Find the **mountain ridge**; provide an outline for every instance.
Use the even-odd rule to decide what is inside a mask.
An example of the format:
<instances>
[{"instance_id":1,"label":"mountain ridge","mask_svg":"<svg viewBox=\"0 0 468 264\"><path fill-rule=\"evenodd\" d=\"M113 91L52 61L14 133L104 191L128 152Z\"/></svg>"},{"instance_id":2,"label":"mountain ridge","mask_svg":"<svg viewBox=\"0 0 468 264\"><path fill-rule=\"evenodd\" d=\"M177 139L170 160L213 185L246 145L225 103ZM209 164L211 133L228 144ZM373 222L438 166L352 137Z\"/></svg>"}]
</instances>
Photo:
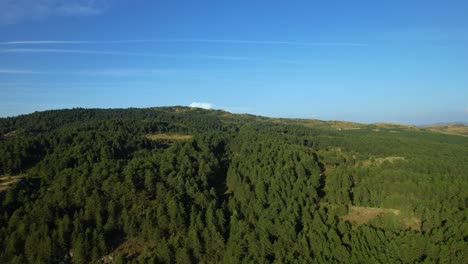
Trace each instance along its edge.
<instances>
[{"instance_id":1,"label":"mountain ridge","mask_svg":"<svg viewBox=\"0 0 468 264\"><path fill-rule=\"evenodd\" d=\"M82 107L73 108L38 111L28 114L24 114L12 117L8 117L0 118L0 122L9 120L26 119L36 116L40 116L55 113L61 113L69 111L80 110L84 112L97 111L97 112L112 111L120 112L129 111L146 111L144 110L164 111L168 113L199 112L216 113L222 116L226 117L245 118L253 120L269 121L274 123L278 123L302 125L310 127L315 127L328 128L340 130L372 129L377 132L381 129L406 129L416 131L427 131L451 135L468 136L468 126L462 123L456 123L452 122L444 123L439 123L435 125L430 125L420 126L403 124L388 122L362 123L349 121L337 120L326 120L302 118L287 118L271 117L256 115L245 113L233 113L220 109L206 109L194 107L182 106L162 106L160 107L151 107L137 108L133 107L127 108L80 108Z\"/></svg>"}]
</instances>

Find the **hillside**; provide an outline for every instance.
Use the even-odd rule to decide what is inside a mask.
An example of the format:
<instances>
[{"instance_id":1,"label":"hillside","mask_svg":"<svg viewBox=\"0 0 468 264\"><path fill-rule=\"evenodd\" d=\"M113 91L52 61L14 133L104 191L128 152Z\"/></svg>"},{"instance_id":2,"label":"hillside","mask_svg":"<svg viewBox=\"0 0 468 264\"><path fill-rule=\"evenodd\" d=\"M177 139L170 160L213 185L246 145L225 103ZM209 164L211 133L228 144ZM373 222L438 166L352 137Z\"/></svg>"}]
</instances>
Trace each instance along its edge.
<instances>
[{"instance_id":1,"label":"hillside","mask_svg":"<svg viewBox=\"0 0 468 264\"><path fill-rule=\"evenodd\" d=\"M428 126L424 126L423 128L431 131L443 133L447 134L462 135L468 136L468 125L467 125L460 123L447 123L445 124L440 124Z\"/></svg>"},{"instance_id":2,"label":"hillside","mask_svg":"<svg viewBox=\"0 0 468 264\"><path fill-rule=\"evenodd\" d=\"M0 176L0 263L345 263L468 263L468 137L435 132L431 129L391 124L361 124L348 122L273 118L183 107L161 107L140 109L74 109L39 112L0 120Z\"/></svg>"}]
</instances>

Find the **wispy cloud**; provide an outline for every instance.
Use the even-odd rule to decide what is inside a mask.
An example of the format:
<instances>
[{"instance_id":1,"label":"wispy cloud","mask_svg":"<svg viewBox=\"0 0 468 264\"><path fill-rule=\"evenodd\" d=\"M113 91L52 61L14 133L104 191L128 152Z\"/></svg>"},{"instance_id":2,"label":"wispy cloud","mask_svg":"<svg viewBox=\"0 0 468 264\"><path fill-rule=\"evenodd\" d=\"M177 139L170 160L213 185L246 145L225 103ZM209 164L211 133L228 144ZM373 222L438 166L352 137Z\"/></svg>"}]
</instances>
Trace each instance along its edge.
<instances>
[{"instance_id":1,"label":"wispy cloud","mask_svg":"<svg viewBox=\"0 0 468 264\"><path fill-rule=\"evenodd\" d=\"M125 77L128 76L172 76L179 76L177 77L194 75L196 76L208 74L219 73L225 72L223 70L215 69L181 69L159 68L125 68L123 69L92 69L71 71L65 72L71 75L103 76Z\"/></svg>"},{"instance_id":2,"label":"wispy cloud","mask_svg":"<svg viewBox=\"0 0 468 264\"><path fill-rule=\"evenodd\" d=\"M60 70L39 70L4 68L0 68L0 74L11 75L23 74L38 75L82 76L99 76L106 77L110 76L115 77L152 76L175 76L179 77L184 76L203 76L208 74L211 76L212 74L230 72L226 70L205 68L206 69L194 68L179 69L173 68L123 68L117 69L113 68L101 69L82 69ZM39 83L34 83L28 82L24 83L20 82L0 83L0 86L17 86L42 85ZM80 84L84 84L81 81Z\"/></svg>"},{"instance_id":3,"label":"wispy cloud","mask_svg":"<svg viewBox=\"0 0 468 264\"><path fill-rule=\"evenodd\" d=\"M205 102L193 102L188 106L196 108L211 109L215 108L215 105L211 103Z\"/></svg>"},{"instance_id":4,"label":"wispy cloud","mask_svg":"<svg viewBox=\"0 0 468 264\"><path fill-rule=\"evenodd\" d=\"M33 45L52 44L90 44L95 43L97 42L89 41L77 41L59 40L24 40L20 41L10 41L0 42L0 45Z\"/></svg>"},{"instance_id":5,"label":"wispy cloud","mask_svg":"<svg viewBox=\"0 0 468 264\"><path fill-rule=\"evenodd\" d=\"M281 41L259 40L244 40L222 39L165 39L160 42L186 42L217 43L241 44L269 45L289 45L312 46L367 46L367 44L360 43L342 42L305 42L285 41Z\"/></svg>"},{"instance_id":6,"label":"wispy cloud","mask_svg":"<svg viewBox=\"0 0 468 264\"><path fill-rule=\"evenodd\" d=\"M12 49L4 49L0 50L0 53L53 53L76 54L103 55L131 56L152 57L168 58L179 59L200 59L223 60L237 61L246 60L261 60L258 58L247 57L216 55L184 55L164 54L150 53L128 52L110 51L92 50L70 49L52 49L30 48L16 48Z\"/></svg>"},{"instance_id":7,"label":"wispy cloud","mask_svg":"<svg viewBox=\"0 0 468 264\"><path fill-rule=\"evenodd\" d=\"M36 72L33 71L26 70L10 69L4 69L0 68L0 74L32 74Z\"/></svg>"},{"instance_id":8,"label":"wispy cloud","mask_svg":"<svg viewBox=\"0 0 468 264\"><path fill-rule=\"evenodd\" d=\"M125 55L129 53L113 52L101 51L91 50L87 50L65 49L52 49L30 48L15 48L13 49L6 49L0 50L1 53L66 53L83 54L104 55Z\"/></svg>"},{"instance_id":9,"label":"wispy cloud","mask_svg":"<svg viewBox=\"0 0 468 264\"><path fill-rule=\"evenodd\" d=\"M108 44L131 43L208 43L231 44L258 45L284 45L307 46L339 46L362 47L369 46L368 44L355 42L307 42L285 41L257 40L246 40L224 39L164 39L152 40L111 40L107 41L77 40L21 40L0 42L0 45L32 45L55 44Z\"/></svg>"},{"instance_id":10,"label":"wispy cloud","mask_svg":"<svg viewBox=\"0 0 468 264\"><path fill-rule=\"evenodd\" d=\"M15 24L23 21L40 19L52 16L88 16L100 14L103 11L109 7L110 0L13 0L15 1L7 0L2 0L0 3L0 24Z\"/></svg>"},{"instance_id":11,"label":"wispy cloud","mask_svg":"<svg viewBox=\"0 0 468 264\"><path fill-rule=\"evenodd\" d=\"M75 87L80 86L88 87L88 86L92 87L101 86L109 86L113 87L118 86L132 86L139 85L150 86L156 84L153 82L143 82L129 81L121 82L123 81L101 82L62 82L57 82L0 82L0 88L7 87L13 87L15 90L17 87L24 88L31 88L44 87L48 88L53 87L67 87L71 86Z\"/></svg>"}]
</instances>

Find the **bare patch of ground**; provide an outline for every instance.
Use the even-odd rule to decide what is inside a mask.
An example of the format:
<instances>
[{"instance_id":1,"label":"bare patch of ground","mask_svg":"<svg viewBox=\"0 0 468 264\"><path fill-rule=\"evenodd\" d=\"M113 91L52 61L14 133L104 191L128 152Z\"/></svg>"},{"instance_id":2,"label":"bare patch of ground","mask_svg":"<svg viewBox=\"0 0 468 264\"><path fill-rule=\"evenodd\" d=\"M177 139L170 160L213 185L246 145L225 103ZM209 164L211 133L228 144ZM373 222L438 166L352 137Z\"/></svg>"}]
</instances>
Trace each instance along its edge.
<instances>
[{"instance_id":1,"label":"bare patch of ground","mask_svg":"<svg viewBox=\"0 0 468 264\"><path fill-rule=\"evenodd\" d=\"M193 138L193 136L192 135L176 134L150 134L145 137L151 140L188 140Z\"/></svg>"}]
</instances>

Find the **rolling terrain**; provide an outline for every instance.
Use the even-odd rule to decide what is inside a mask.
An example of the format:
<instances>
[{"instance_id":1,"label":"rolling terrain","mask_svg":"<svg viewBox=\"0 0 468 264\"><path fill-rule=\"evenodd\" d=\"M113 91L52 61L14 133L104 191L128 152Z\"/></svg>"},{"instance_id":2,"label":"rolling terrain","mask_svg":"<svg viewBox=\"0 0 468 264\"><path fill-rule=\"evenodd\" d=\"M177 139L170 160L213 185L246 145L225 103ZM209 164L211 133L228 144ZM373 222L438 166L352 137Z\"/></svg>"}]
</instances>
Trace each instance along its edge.
<instances>
[{"instance_id":1,"label":"rolling terrain","mask_svg":"<svg viewBox=\"0 0 468 264\"><path fill-rule=\"evenodd\" d=\"M162 107L139 109L74 109L39 112L0 120L0 248L0 263L344 263L468 263L468 139L461 130L424 128L394 124L362 124L348 122L273 118L183 107Z\"/></svg>"},{"instance_id":2,"label":"rolling terrain","mask_svg":"<svg viewBox=\"0 0 468 264\"><path fill-rule=\"evenodd\" d=\"M440 124L428 126L424 126L423 128L431 131L443 133L448 134L459 135L463 135L468 136L468 127L466 124L458 123L448 123L444 124Z\"/></svg>"}]
</instances>

